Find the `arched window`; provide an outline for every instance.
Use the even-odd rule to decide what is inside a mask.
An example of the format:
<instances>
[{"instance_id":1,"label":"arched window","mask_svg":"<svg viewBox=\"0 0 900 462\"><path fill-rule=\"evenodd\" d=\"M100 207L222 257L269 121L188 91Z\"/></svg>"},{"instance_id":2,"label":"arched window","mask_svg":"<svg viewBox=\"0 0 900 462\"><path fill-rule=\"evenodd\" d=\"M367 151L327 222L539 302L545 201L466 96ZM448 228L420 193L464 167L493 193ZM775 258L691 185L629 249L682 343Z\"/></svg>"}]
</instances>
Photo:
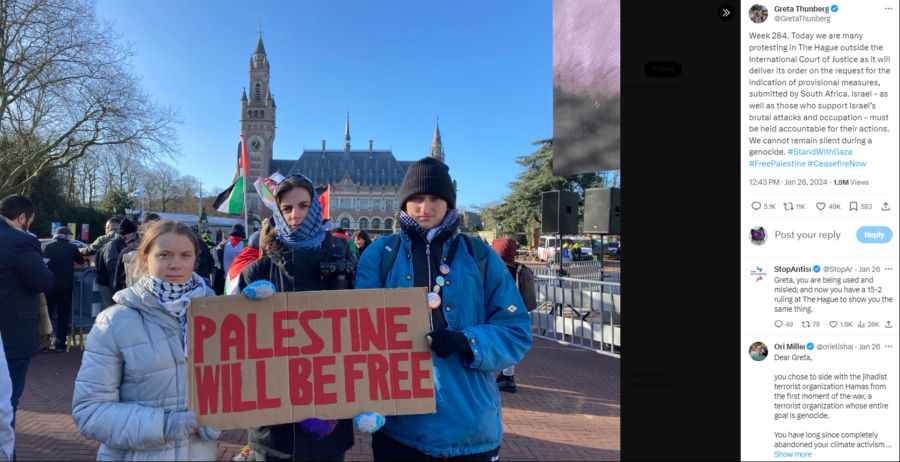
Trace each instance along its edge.
<instances>
[{"instance_id":1,"label":"arched window","mask_svg":"<svg viewBox=\"0 0 900 462\"><path fill-rule=\"evenodd\" d=\"M368 228L368 219L366 218L360 218L358 222L359 222L359 227L360 229L364 229Z\"/></svg>"},{"instance_id":2,"label":"arched window","mask_svg":"<svg viewBox=\"0 0 900 462\"><path fill-rule=\"evenodd\" d=\"M259 111L254 111L253 116L254 118L258 118L259 116Z\"/></svg>"},{"instance_id":3,"label":"arched window","mask_svg":"<svg viewBox=\"0 0 900 462\"><path fill-rule=\"evenodd\" d=\"M255 86L255 100L257 101L261 101L261 84L259 83L258 82Z\"/></svg>"},{"instance_id":4,"label":"arched window","mask_svg":"<svg viewBox=\"0 0 900 462\"><path fill-rule=\"evenodd\" d=\"M340 226L343 228L348 229L350 228L350 219L345 217L346 218L342 218L340 222Z\"/></svg>"},{"instance_id":5,"label":"arched window","mask_svg":"<svg viewBox=\"0 0 900 462\"><path fill-rule=\"evenodd\" d=\"M260 117L263 118L265 117L264 112L265 111L260 111Z\"/></svg>"},{"instance_id":6,"label":"arched window","mask_svg":"<svg viewBox=\"0 0 900 462\"><path fill-rule=\"evenodd\" d=\"M373 218L372 221L372 229L379 229L380 227L381 222L380 221L378 218Z\"/></svg>"},{"instance_id":7,"label":"arched window","mask_svg":"<svg viewBox=\"0 0 900 462\"><path fill-rule=\"evenodd\" d=\"M384 229L388 230L392 230L393 228L393 220L389 218L388 218L384 220Z\"/></svg>"},{"instance_id":8,"label":"arched window","mask_svg":"<svg viewBox=\"0 0 900 462\"><path fill-rule=\"evenodd\" d=\"M251 117L252 117L252 111L248 110L247 113L248 118Z\"/></svg>"}]
</instances>

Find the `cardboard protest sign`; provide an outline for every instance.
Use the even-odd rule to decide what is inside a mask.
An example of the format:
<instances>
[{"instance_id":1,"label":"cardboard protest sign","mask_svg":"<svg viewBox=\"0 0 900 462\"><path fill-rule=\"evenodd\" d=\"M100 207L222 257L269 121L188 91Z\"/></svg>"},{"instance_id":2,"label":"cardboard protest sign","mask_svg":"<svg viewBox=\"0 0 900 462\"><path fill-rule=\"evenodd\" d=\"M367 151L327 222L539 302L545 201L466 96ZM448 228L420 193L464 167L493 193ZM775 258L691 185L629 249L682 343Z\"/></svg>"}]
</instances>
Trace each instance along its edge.
<instances>
[{"instance_id":1,"label":"cardboard protest sign","mask_svg":"<svg viewBox=\"0 0 900 462\"><path fill-rule=\"evenodd\" d=\"M350 418L363 411L374 411L386 415L421 414L435 411L432 357L425 337L430 328L430 310L427 306L424 288L409 289L381 289L277 293L265 300L253 301L241 296L206 297L193 299L188 315L188 343L189 409L197 411L199 424L219 429L243 428L294 422L311 417L326 419Z\"/></svg>"}]
</instances>

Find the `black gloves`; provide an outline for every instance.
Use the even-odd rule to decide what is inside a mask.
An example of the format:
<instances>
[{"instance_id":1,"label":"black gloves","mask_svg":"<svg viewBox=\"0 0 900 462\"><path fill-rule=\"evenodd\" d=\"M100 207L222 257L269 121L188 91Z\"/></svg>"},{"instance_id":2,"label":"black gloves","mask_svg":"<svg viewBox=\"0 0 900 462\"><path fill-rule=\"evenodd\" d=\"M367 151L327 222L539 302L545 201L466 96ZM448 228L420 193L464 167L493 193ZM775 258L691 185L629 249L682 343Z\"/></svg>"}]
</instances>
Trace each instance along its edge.
<instances>
[{"instance_id":1,"label":"black gloves","mask_svg":"<svg viewBox=\"0 0 900 462\"><path fill-rule=\"evenodd\" d=\"M431 348L440 358L445 358L455 353L460 354L470 362L474 360L474 355L469 346L468 339L463 333L446 329L441 329L430 332L427 336L431 338Z\"/></svg>"}]
</instances>

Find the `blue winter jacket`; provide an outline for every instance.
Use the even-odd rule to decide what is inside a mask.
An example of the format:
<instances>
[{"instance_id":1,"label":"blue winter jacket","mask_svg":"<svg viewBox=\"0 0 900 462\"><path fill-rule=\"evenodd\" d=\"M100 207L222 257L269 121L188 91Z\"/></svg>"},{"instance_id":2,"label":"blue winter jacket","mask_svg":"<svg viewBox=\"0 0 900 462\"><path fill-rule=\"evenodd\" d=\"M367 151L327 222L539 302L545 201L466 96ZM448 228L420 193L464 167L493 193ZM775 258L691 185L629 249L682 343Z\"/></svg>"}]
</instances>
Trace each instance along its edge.
<instances>
[{"instance_id":1,"label":"blue winter jacket","mask_svg":"<svg viewBox=\"0 0 900 462\"><path fill-rule=\"evenodd\" d=\"M450 329L462 332L468 339L474 358L471 362L457 354L444 358L433 355L436 408L433 414L389 416L382 431L388 436L403 444L435 456L453 457L489 451L500 446L502 437L501 404L494 373L521 361L531 344L530 319L520 294L501 259L490 248L486 248L487 260L484 280L467 246L467 241L457 234L443 243L443 256L447 254L453 240L460 240L449 274L444 277L450 282L441 289L443 313ZM408 234L401 233L401 249L387 249L388 237L382 237L369 246L359 262L355 288L413 288L414 278L411 258L407 258L412 248ZM397 256L383 284L381 280L381 262L383 252L399 252Z\"/></svg>"}]
</instances>

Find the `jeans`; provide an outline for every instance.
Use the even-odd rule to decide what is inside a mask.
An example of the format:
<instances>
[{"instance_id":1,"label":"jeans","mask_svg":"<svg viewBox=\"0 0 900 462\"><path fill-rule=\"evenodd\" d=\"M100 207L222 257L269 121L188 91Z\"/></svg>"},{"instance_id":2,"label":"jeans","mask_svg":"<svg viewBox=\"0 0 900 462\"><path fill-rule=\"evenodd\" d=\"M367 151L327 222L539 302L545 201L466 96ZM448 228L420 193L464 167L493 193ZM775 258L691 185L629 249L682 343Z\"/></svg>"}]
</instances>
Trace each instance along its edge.
<instances>
[{"instance_id":1,"label":"jeans","mask_svg":"<svg viewBox=\"0 0 900 462\"><path fill-rule=\"evenodd\" d=\"M11 402L13 411L13 417L11 425L15 429L15 415L19 400L24 391L26 377L30 359L8 359L8 366L10 377L12 384Z\"/></svg>"}]
</instances>

